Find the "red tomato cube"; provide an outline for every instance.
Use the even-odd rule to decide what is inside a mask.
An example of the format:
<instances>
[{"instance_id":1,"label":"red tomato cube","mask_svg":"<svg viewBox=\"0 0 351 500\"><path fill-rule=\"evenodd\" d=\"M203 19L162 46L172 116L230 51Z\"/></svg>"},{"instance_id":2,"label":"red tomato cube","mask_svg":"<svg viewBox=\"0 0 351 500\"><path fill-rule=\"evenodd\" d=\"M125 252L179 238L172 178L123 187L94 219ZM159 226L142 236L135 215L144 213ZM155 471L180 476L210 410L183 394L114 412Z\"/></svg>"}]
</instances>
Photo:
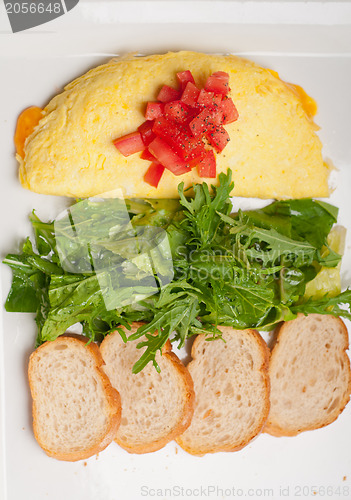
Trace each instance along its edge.
<instances>
[{"instance_id":1,"label":"red tomato cube","mask_svg":"<svg viewBox=\"0 0 351 500\"><path fill-rule=\"evenodd\" d=\"M188 158L196 158L200 156L202 157L206 154L206 150L202 141L194 138L189 138L188 145L189 146L187 151L186 152Z\"/></svg>"},{"instance_id":2,"label":"red tomato cube","mask_svg":"<svg viewBox=\"0 0 351 500\"><path fill-rule=\"evenodd\" d=\"M198 97L197 102L200 106L211 107L213 108L214 106L214 93L212 92L207 92L206 90L202 89L201 89Z\"/></svg>"},{"instance_id":3,"label":"red tomato cube","mask_svg":"<svg viewBox=\"0 0 351 500\"><path fill-rule=\"evenodd\" d=\"M161 89L157 97L157 100L162 102L164 103L179 99L181 93L177 90L167 85L164 85Z\"/></svg>"},{"instance_id":4,"label":"red tomato cube","mask_svg":"<svg viewBox=\"0 0 351 500\"><path fill-rule=\"evenodd\" d=\"M157 188L160 180L165 169L165 167L159 163L157 162L153 162L149 167L144 176L144 181L148 183L150 185L156 188Z\"/></svg>"},{"instance_id":5,"label":"red tomato cube","mask_svg":"<svg viewBox=\"0 0 351 500\"><path fill-rule=\"evenodd\" d=\"M221 104L222 98L223 97L222 94L214 94L214 96L213 100L215 105L218 106Z\"/></svg>"},{"instance_id":6,"label":"red tomato cube","mask_svg":"<svg viewBox=\"0 0 351 500\"><path fill-rule=\"evenodd\" d=\"M218 71L209 76L206 82L205 86L205 90L209 92L220 93L218 94L227 95L230 90L229 85L229 74L221 71Z\"/></svg>"},{"instance_id":7,"label":"red tomato cube","mask_svg":"<svg viewBox=\"0 0 351 500\"><path fill-rule=\"evenodd\" d=\"M200 141L197 146L192 149L187 155L185 159L188 163L191 168L199 164L204 157L206 156L207 152L205 148L203 143Z\"/></svg>"},{"instance_id":8,"label":"red tomato cube","mask_svg":"<svg viewBox=\"0 0 351 500\"><path fill-rule=\"evenodd\" d=\"M213 150L209 150L208 152L207 150L206 156L198 163L197 167L198 173L200 177L215 178L216 176L216 159Z\"/></svg>"},{"instance_id":9,"label":"red tomato cube","mask_svg":"<svg viewBox=\"0 0 351 500\"><path fill-rule=\"evenodd\" d=\"M221 152L225 147L230 140L229 134L228 133L224 128L224 127L220 125L218 126L213 127L213 129L207 131L206 136L211 145L215 148L217 152Z\"/></svg>"},{"instance_id":10,"label":"red tomato cube","mask_svg":"<svg viewBox=\"0 0 351 500\"><path fill-rule=\"evenodd\" d=\"M137 152L143 151L145 149L145 145L142 139L141 135L139 131L125 135L117 139L113 143L118 150L126 157L131 155Z\"/></svg>"},{"instance_id":11,"label":"red tomato cube","mask_svg":"<svg viewBox=\"0 0 351 500\"><path fill-rule=\"evenodd\" d=\"M152 130L154 123L153 121L147 121L143 122L143 124L138 127L138 130L145 145L146 146L152 142L152 141L155 137L155 135Z\"/></svg>"},{"instance_id":12,"label":"red tomato cube","mask_svg":"<svg viewBox=\"0 0 351 500\"><path fill-rule=\"evenodd\" d=\"M179 133L179 129L176 123L169 120L164 116L163 116L154 121L153 132L155 135L164 139L172 144L175 138Z\"/></svg>"},{"instance_id":13,"label":"red tomato cube","mask_svg":"<svg viewBox=\"0 0 351 500\"><path fill-rule=\"evenodd\" d=\"M165 104L164 109L164 113L166 117L176 122L184 123L187 119L189 114L189 109L187 105L181 101L180 100L176 100Z\"/></svg>"},{"instance_id":14,"label":"red tomato cube","mask_svg":"<svg viewBox=\"0 0 351 500\"><path fill-rule=\"evenodd\" d=\"M155 157L150 153L148 149L146 149L141 153L140 158L148 161L155 162L157 161Z\"/></svg>"},{"instance_id":15,"label":"red tomato cube","mask_svg":"<svg viewBox=\"0 0 351 500\"><path fill-rule=\"evenodd\" d=\"M208 129L212 129L214 124L213 123L214 113L210 110L208 108L204 108L189 124L190 129L194 137L200 137L204 136Z\"/></svg>"},{"instance_id":16,"label":"red tomato cube","mask_svg":"<svg viewBox=\"0 0 351 500\"><path fill-rule=\"evenodd\" d=\"M223 113L223 124L226 124L231 123L237 120L239 116L238 112L231 98L226 98L221 101L220 108L222 109Z\"/></svg>"},{"instance_id":17,"label":"red tomato cube","mask_svg":"<svg viewBox=\"0 0 351 500\"><path fill-rule=\"evenodd\" d=\"M163 110L164 106L163 103L157 102L148 102L147 105L145 115L146 120L153 120L163 115Z\"/></svg>"},{"instance_id":18,"label":"red tomato cube","mask_svg":"<svg viewBox=\"0 0 351 500\"><path fill-rule=\"evenodd\" d=\"M189 127L184 128L179 130L178 134L173 137L169 142L173 147L179 156L188 163L192 160L203 156L206 151L202 142L202 141L197 138L193 137L188 128Z\"/></svg>"},{"instance_id":19,"label":"red tomato cube","mask_svg":"<svg viewBox=\"0 0 351 500\"><path fill-rule=\"evenodd\" d=\"M180 85L182 91L184 90L188 82L190 82L195 85L195 81L192 74L189 70L185 70L187 71L178 72L176 75Z\"/></svg>"},{"instance_id":20,"label":"red tomato cube","mask_svg":"<svg viewBox=\"0 0 351 500\"><path fill-rule=\"evenodd\" d=\"M181 97L181 101L188 105L188 106L195 107L197 103L197 101L200 91L192 82L188 82L183 92Z\"/></svg>"},{"instance_id":21,"label":"red tomato cube","mask_svg":"<svg viewBox=\"0 0 351 500\"><path fill-rule=\"evenodd\" d=\"M180 175L185 173L190 170L186 162L176 154L172 148L161 137L156 137L153 141L149 146L149 150L154 157L166 168L176 175Z\"/></svg>"},{"instance_id":22,"label":"red tomato cube","mask_svg":"<svg viewBox=\"0 0 351 500\"><path fill-rule=\"evenodd\" d=\"M223 119L224 115L223 110L219 107L214 111L213 120L213 124L216 125L222 125L223 123Z\"/></svg>"},{"instance_id":23,"label":"red tomato cube","mask_svg":"<svg viewBox=\"0 0 351 500\"><path fill-rule=\"evenodd\" d=\"M155 135L162 138L175 150L176 154L182 158L182 159L186 159L186 155L194 146L193 142L194 138L190 133L190 131L185 127L180 124L167 119L165 116L155 120L155 123L153 129Z\"/></svg>"}]
</instances>

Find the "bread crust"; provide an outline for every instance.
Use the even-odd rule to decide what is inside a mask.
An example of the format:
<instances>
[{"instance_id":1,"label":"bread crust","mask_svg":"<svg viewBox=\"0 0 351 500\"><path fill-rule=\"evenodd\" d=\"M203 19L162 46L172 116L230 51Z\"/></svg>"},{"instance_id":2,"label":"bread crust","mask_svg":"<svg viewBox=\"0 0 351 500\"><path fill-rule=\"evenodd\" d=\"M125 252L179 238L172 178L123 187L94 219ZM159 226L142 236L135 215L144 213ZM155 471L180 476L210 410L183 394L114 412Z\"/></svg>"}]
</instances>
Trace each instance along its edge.
<instances>
[{"instance_id":1,"label":"bread crust","mask_svg":"<svg viewBox=\"0 0 351 500\"><path fill-rule=\"evenodd\" d=\"M37 348L30 356L28 370L28 374L29 384L33 400L32 405L33 427L34 435L41 448L46 452L48 456L65 461L76 461L86 459L104 450L113 440L120 424L121 416L121 407L120 396L117 390L113 388L107 376L101 368L105 364L98 347L95 343L89 343L89 339L81 335L69 334L59 336L56 340L46 342ZM35 359L41 351L53 346L64 339L68 342L71 343L79 342L86 348L94 359L95 363L95 370L101 381L102 387L108 402L109 411L109 423L105 432L96 443L92 446L83 450L68 453L50 449L46 445L39 437L38 424L36 416L37 414L36 395L37 391L33 379L33 366Z\"/></svg>"},{"instance_id":2,"label":"bread crust","mask_svg":"<svg viewBox=\"0 0 351 500\"><path fill-rule=\"evenodd\" d=\"M204 452L190 446L187 443L180 435L175 441L187 452L196 456L202 456L208 453L225 452L231 452L238 451L245 447L250 442L261 432L264 427L268 417L270 408L270 401L269 397L270 391L270 381L268 372L270 353L266 343L258 332L251 329L243 330L255 339L259 347L262 358L262 363L259 370L262 376L262 379L266 394L264 406L261 419L252 433L250 437L244 440L235 446L227 445L222 446L215 444ZM205 341L203 335L198 335L193 344L191 352L192 359L187 366L188 367L191 375L191 365L195 364L197 360L196 351L197 353L199 344ZM222 326L217 326L222 333L227 333L236 331L232 327Z\"/></svg>"},{"instance_id":3,"label":"bread crust","mask_svg":"<svg viewBox=\"0 0 351 500\"><path fill-rule=\"evenodd\" d=\"M180 379L183 385L183 399L184 401L183 410L177 426L169 430L168 433L158 440L140 445L133 444L129 445L118 437L118 430L115 439L117 444L130 453L139 454L143 454L153 452L163 448L169 442L173 440L187 429L191 422L194 411L194 405L195 397L193 381L189 372L181 361L172 350L172 344L168 339L162 350L162 354L163 358L169 361L177 372ZM146 323L141 322L133 322L131 330L125 329L126 333L132 334L136 332L139 327ZM103 341L100 347L102 351L107 347L112 335L120 333L112 331ZM123 401L122 403L122 414L123 412Z\"/></svg>"},{"instance_id":4,"label":"bread crust","mask_svg":"<svg viewBox=\"0 0 351 500\"><path fill-rule=\"evenodd\" d=\"M263 431L275 437L293 437L305 431L313 430L324 427L335 421L342 412L350 399L351 391L351 377L350 360L346 352L349 347L349 340L348 331L345 324L340 317L328 316L331 318L337 323L344 341L343 343L342 358L344 361L348 376L348 385L343 398L339 405L339 411L336 415L332 415L319 424L315 424L302 427L296 431L290 430L281 426L276 422L270 420L269 415ZM274 344L272 346L270 355L272 359L278 354L279 344L285 332L291 325L291 320L280 325ZM297 317L298 319L306 316L300 312Z\"/></svg>"}]
</instances>

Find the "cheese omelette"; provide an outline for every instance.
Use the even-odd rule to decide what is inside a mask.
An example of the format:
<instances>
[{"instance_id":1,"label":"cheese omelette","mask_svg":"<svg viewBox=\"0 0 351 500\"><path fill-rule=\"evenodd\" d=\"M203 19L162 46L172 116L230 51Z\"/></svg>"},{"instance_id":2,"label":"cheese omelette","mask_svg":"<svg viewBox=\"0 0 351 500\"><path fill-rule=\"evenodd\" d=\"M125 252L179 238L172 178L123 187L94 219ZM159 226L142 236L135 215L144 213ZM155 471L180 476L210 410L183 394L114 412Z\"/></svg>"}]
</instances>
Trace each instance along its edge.
<instances>
[{"instance_id":1,"label":"cheese omelette","mask_svg":"<svg viewBox=\"0 0 351 500\"><path fill-rule=\"evenodd\" d=\"M155 100L159 89L165 84L177 87L176 72L190 70L201 88L210 74L217 71L223 71L229 74L230 95L239 111L239 119L225 127L230 136L230 141L222 153L216 154L217 174L232 169L235 186L232 194L236 196L283 199L287 198L320 197L328 196L328 167L323 161L321 143L316 133L317 128L313 121L313 100L297 88L281 81L276 73L239 57L210 55L185 51L142 57L130 56L115 59L90 71L66 86L64 91L52 99L43 111L43 117L25 142L23 159L18 155L20 180L24 187L39 193L77 197L85 197L102 194L120 188L126 197L174 198L178 196L177 187L179 182L184 181L185 187L204 180L198 176L196 168L181 176L176 176L166 170L156 189L142 180L150 162L140 159L139 152L126 158L113 146L113 140L136 130L143 121L146 103Z\"/></svg>"}]
</instances>

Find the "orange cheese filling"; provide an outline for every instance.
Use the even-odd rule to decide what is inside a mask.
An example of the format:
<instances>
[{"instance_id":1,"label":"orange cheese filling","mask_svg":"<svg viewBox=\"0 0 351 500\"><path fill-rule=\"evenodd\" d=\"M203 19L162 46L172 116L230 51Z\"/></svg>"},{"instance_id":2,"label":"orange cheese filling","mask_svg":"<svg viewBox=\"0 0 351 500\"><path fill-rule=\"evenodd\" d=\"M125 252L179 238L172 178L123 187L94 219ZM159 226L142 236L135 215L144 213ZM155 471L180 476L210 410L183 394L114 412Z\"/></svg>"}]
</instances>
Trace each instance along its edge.
<instances>
[{"instance_id":1,"label":"orange cheese filling","mask_svg":"<svg viewBox=\"0 0 351 500\"><path fill-rule=\"evenodd\" d=\"M18 118L14 137L14 141L16 149L17 154L23 158L24 158L24 145L27 138L33 131L38 124L42 116L42 109L35 106L31 106L22 111Z\"/></svg>"},{"instance_id":2,"label":"orange cheese filling","mask_svg":"<svg viewBox=\"0 0 351 500\"><path fill-rule=\"evenodd\" d=\"M301 86L284 81L280 78L279 73L273 70L269 69L268 70L274 77L278 78L298 97L307 116L312 121L314 116L317 114L318 107L316 102L313 98L309 96Z\"/></svg>"}]
</instances>

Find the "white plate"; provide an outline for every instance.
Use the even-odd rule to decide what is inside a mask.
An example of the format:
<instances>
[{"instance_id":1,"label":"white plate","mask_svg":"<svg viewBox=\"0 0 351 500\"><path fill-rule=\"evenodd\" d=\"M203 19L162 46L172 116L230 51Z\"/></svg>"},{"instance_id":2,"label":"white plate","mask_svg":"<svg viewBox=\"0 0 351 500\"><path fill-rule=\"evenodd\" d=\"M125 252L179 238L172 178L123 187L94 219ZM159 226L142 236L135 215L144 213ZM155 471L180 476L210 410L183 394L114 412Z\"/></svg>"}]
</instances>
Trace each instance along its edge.
<instances>
[{"instance_id":1,"label":"white plate","mask_svg":"<svg viewBox=\"0 0 351 500\"><path fill-rule=\"evenodd\" d=\"M34 207L42 218L54 217L65 205L66 199L34 194L21 188L16 176L17 167L13 155L13 134L17 114L31 103L42 106L70 80L113 54L131 51L150 53L184 48L212 52L230 52L243 54L261 64L277 70L283 79L301 84L320 103L317 121L321 126L320 136L324 144L325 156L331 158L339 170L335 175L336 188L329 201L340 207L339 221L350 229L351 147L350 132L351 90L351 30L350 3L293 2L283 5L266 2L235 3L231 2L82 2L68 14L29 32L12 34L3 11L0 18L1 110L0 120L1 182L0 212L1 226L1 256L18 248L21 240L31 232L27 217ZM7 314L1 307L1 438L0 477L2 484L1 499L58 500L133 500L144 498L234 498L238 497L265 498L316 498L351 499L351 404L347 407L337 421L328 427L291 438L276 438L263 434L240 452L193 457L183 452L174 442L155 453L142 456L130 455L113 443L97 457L76 463L67 463L48 458L37 444L32 434L30 399L26 374L28 355L32 351L36 332L32 316L27 314ZM343 286L351 284L351 239L349 230L343 268ZM3 304L11 281L10 270L1 265L1 291Z\"/></svg>"}]
</instances>

